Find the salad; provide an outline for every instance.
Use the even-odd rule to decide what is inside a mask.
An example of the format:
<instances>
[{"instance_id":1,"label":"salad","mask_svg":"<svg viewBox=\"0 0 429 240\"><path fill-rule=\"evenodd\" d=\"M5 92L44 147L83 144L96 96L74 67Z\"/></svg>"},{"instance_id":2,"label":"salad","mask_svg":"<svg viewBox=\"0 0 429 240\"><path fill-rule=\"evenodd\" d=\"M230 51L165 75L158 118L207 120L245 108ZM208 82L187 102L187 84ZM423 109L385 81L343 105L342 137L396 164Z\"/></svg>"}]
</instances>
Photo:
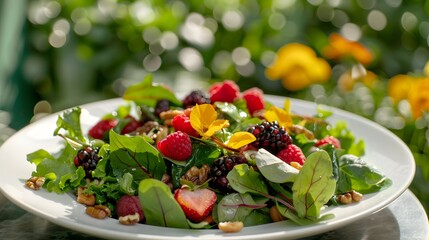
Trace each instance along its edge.
<instances>
[{"instance_id":1,"label":"salad","mask_svg":"<svg viewBox=\"0 0 429 240\"><path fill-rule=\"evenodd\" d=\"M42 149L27 154L27 160L37 167L25 185L34 190L43 189L60 194L74 192L77 202L86 205L86 213L94 218L103 219L109 217L116 218L120 224L143 224L186 229L219 229L224 232L238 232L244 227L280 221L291 221L300 225L313 224L333 218L334 214L323 214L323 209L337 205L358 204L366 194L378 192L390 186L392 181L361 159L365 152L364 142L355 138L345 122L329 123L330 111L319 107L314 116L305 116L294 113L287 98L282 107L272 105L264 100L262 91L255 87L242 92L234 82L229 80L213 84L207 91L193 90L180 100L168 87L153 83L152 76L148 75L143 81L128 88L123 95L125 103L112 112L107 113L87 132L83 132L80 121L82 109L77 106L58 115L54 135L64 139L64 147L54 154Z\"/></svg>"}]
</instances>

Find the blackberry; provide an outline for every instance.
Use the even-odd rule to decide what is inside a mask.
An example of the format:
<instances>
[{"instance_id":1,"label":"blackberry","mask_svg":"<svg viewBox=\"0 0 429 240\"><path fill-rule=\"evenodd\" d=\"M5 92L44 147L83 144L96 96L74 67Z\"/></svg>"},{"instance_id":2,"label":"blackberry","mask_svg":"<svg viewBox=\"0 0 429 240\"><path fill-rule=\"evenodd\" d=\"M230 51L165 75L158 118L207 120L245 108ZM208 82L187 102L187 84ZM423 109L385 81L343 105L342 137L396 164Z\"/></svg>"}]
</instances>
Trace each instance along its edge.
<instances>
[{"instance_id":1,"label":"blackberry","mask_svg":"<svg viewBox=\"0 0 429 240\"><path fill-rule=\"evenodd\" d=\"M256 125L249 128L248 132L252 133L256 138L256 139L252 144L253 147L258 148L263 148L275 155L281 150L285 148L288 145L292 143L292 139L286 130L282 127L280 127L277 121L269 122L265 121L265 122Z\"/></svg>"},{"instance_id":2,"label":"blackberry","mask_svg":"<svg viewBox=\"0 0 429 240\"><path fill-rule=\"evenodd\" d=\"M229 186L229 182L227 178L226 177L227 175L236 165L246 163L247 161L245 158L239 155L225 155L215 160L211 168L211 175L212 179L210 183L211 187L220 190L224 192L232 192L232 188Z\"/></svg>"},{"instance_id":3,"label":"blackberry","mask_svg":"<svg viewBox=\"0 0 429 240\"><path fill-rule=\"evenodd\" d=\"M157 117L159 117L161 112L168 111L170 108L170 104L169 100L165 99L160 99L162 100L158 100L155 107L155 112L154 112Z\"/></svg>"},{"instance_id":4,"label":"blackberry","mask_svg":"<svg viewBox=\"0 0 429 240\"><path fill-rule=\"evenodd\" d=\"M77 167L82 166L85 172L86 178L88 178L92 179L92 172L96 167L100 159L98 155L98 149L94 149L90 147L87 147L83 149L80 149L74 159L74 163Z\"/></svg>"},{"instance_id":5,"label":"blackberry","mask_svg":"<svg viewBox=\"0 0 429 240\"><path fill-rule=\"evenodd\" d=\"M212 102L210 100L210 99L203 91L199 90L195 90L191 92L182 100L182 104L183 103L185 109L188 108L195 106L197 104L203 104Z\"/></svg>"}]
</instances>

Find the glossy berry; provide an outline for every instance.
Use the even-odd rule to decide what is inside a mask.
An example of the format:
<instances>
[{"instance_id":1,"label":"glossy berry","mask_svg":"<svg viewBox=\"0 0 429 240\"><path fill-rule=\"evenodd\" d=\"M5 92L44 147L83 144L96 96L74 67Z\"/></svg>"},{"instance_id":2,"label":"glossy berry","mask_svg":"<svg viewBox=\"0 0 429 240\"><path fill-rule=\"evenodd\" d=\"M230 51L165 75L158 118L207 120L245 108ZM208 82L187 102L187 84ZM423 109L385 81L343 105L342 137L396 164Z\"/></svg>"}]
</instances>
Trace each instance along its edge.
<instances>
[{"instance_id":1,"label":"glossy berry","mask_svg":"<svg viewBox=\"0 0 429 240\"><path fill-rule=\"evenodd\" d=\"M211 168L211 173L212 179L209 185L213 187L213 188L218 189L224 192L231 192L232 188L229 186L229 182L227 178L226 177L227 175L236 165L246 163L247 161L245 158L239 155L225 155L215 160Z\"/></svg>"},{"instance_id":2,"label":"glossy berry","mask_svg":"<svg viewBox=\"0 0 429 240\"><path fill-rule=\"evenodd\" d=\"M156 104L154 112L157 117L159 117L161 112L168 111L170 108L170 103L169 101L165 99L160 99L162 100L158 100Z\"/></svg>"},{"instance_id":3,"label":"glossy berry","mask_svg":"<svg viewBox=\"0 0 429 240\"><path fill-rule=\"evenodd\" d=\"M182 209L188 219L193 222L198 223L202 221L207 218L210 214L216 202L217 198L216 193L206 188L200 188L195 190L191 190L187 188L180 188L175 191L174 197Z\"/></svg>"},{"instance_id":4,"label":"glossy berry","mask_svg":"<svg viewBox=\"0 0 429 240\"><path fill-rule=\"evenodd\" d=\"M339 149L341 148L341 144L339 140L336 138L332 136L327 136L322 139L316 142L315 146L318 147L320 147L328 144L332 144L334 147L335 148Z\"/></svg>"},{"instance_id":5,"label":"glossy berry","mask_svg":"<svg viewBox=\"0 0 429 240\"><path fill-rule=\"evenodd\" d=\"M302 151L299 147L293 144L288 144L285 149L281 150L277 155L278 158L289 164L292 162L296 162L302 165L305 163L305 156Z\"/></svg>"},{"instance_id":6,"label":"glossy berry","mask_svg":"<svg viewBox=\"0 0 429 240\"><path fill-rule=\"evenodd\" d=\"M142 125L141 124L141 123L132 116L130 115L128 115L124 118L127 120L129 120L129 124L128 122L122 130L121 129L121 134L127 134L133 132Z\"/></svg>"},{"instance_id":7,"label":"glossy berry","mask_svg":"<svg viewBox=\"0 0 429 240\"><path fill-rule=\"evenodd\" d=\"M123 195L118 201L116 206L116 210L118 217L123 217L129 215L133 215L136 213L140 214L139 215L139 222L143 221L144 219L144 214L141 205L139 197L135 196L127 195Z\"/></svg>"},{"instance_id":8,"label":"glossy berry","mask_svg":"<svg viewBox=\"0 0 429 240\"><path fill-rule=\"evenodd\" d=\"M198 104L200 105L203 104L211 103L210 99L203 91L199 90L195 90L191 92L182 100L182 101L184 108L190 108Z\"/></svg>"},{"instance_id":9,"label":"glossy berry","mask_svg":"<svg viewBox=\"0 0 429 240\"><path fill-rule=\"evenodd\" d=\"M284 128L279 126L279 125L276 121L270 122L265 121L265 122L256 125L249 128L248 132L252 133L257 139L252 143L252 146L258 149L263 148L275 155L282 149L288 145L292 143L292 139L288 133Z\"/></svg>"},{"instance_id":10,"label":"glossy berry","mask_svg":"<svg viewBox=\"0 0 429 240\"><path fill-rule=\"evenodd\" d=\"M177 131L170 134L165 138L162 140L158 142L157 146L159 151L166 157L170 158L174 160L183 161L187 159L191 156L192 152L192 148L191 141L188 135L180 131Z\"/></svg>"},{"instance_id":11,"label":"glossy berry","mask_svg":"<svg viewBox=\"0 0 429 240\"><path fill-rule=\"evenodd\" d=\"M86 148L78 150L77 154L74 159L74 163L76 167L82 166L83 170L84 168L86 178L88 178L92 179L92 171L95 170L100 158L98 155L98 150L90 147L86 147Z\"/></svg>"},{"instance_id":12,"label":"glossy berry","mask_svg":"<svg viewBox=\"0 0 429 240\"><path fill-rule=\"evenodd\" d=\"M250 114L253 115L256 111L263 110L265 107L265 103L263 97L263 91L258 88L254 87L243 92L242 95L243 98L246 102L246 104Z\"/></svg>"},{"instance_id":13,"label":"glossy berry","mask_svg":"<svg viewBox=\"0 0 429 240\"><path fill-rule=\"evenodd\" d=\"M183 114L184 115L178 115L174 117L172 121L172 125L176 132L177 131L181 131L189 135L194 137L198 137L199 135L197 131L191 126L190 119L189 117Z\"/></svg>"},{"instance_id":14,"label":"glossy berry","mask_svg":"<svg viewBox=\"0 0 429 240\"><path fill-rule=\"evenodd\" d=\"M108 132L108 131L116 126L118 122L116 119L105 119L100 121L90 129L88 135L95 139L103 139L106 132Z\"/></svg>"},{"instance_id":15,"label":"glossy berry","mask_svg":"<svg viewBox=\"0 0 429 240\"><path fill-rule=\"evenodd\" d=\"M210 99L212 103L217 102L227 102L231 103L240 96L240 90L238 86L234 81L230 80L225 80L224 82L220 83L216 83L211 86L209 90L210 98Z\"/></svg>"}]
</instances>

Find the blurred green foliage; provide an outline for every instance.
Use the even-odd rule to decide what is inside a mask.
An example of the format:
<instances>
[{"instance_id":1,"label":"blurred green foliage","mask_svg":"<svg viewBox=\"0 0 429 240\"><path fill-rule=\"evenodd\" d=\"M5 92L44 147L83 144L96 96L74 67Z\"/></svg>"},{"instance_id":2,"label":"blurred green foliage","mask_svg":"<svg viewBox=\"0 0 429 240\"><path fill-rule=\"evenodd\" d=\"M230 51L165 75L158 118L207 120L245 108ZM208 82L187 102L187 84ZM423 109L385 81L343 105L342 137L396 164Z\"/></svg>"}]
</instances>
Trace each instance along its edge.
<instances>
[{"instance_id":1,"label":"blurred green foliage","mask_svg":"<svg viewBox=\"0 0 429 240\"><path fill-rule=\"evenodd\" d=\"M79 104L119 96L127 86L142 79L147 73L153 73L155 81L169 84L175 90L187 89L191 85L195 87L203 87L217 80L234 79L242 89L256 86L268 93L304 99L335 106L354 112L376 121L390 129L403 139L414 153L418 169L411 188L428 210L429 190L426 186L429 180L429 147L428 115L416 120L409 118L407 107L393 103L387 96L387 80L397 74L420 74L429 57L429 1L375 0L249 0L245 1L233 0L169 0L126 1L122 0L58 0L35 0L27 2L25 11L27 15L23 30L22 47L17 53L21 59L9 79L16 77L23 81L17 88L32 89L31 93L21 96L2 108L14 112L11 126L17 129L27 124L33 113L28 111L26 115L22 116L23 105L32 108L36 105L34 114L56 111ZM313 48L320 55L331 33L340 33L349 39L361 42L375 54L375 60L367 68L378 76L380 80L374 87L359 83L354 85L353 91L344 93L338 89L338 79L347 69L347 64L334 64L331 80L324 85L315 85L301 91L293 92L285 90L279 81L268 81L263 72L275 57L275 52L285 44L293 42L303 43ZM35 104L44 99L44 107Z\"/></svg>"}]
</instances>

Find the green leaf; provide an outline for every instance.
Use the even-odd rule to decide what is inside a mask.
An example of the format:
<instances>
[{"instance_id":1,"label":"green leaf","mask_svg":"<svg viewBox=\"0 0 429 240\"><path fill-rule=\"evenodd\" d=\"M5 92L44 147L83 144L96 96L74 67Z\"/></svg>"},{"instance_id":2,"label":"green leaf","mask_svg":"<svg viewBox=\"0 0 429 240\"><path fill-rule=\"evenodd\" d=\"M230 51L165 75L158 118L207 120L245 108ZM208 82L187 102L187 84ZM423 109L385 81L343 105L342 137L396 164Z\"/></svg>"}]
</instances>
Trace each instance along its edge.
<instances>
[{"instance_id":1,"label":"green leaf","mask_svg":"<svg viewBox=\"0 0 429 240\"><path fill-rule=\"evenodd\" d=\"M279 211L281 215L294 222L297 224L302 225L308 225L316 223L314 222L319 222L328 220L333 218L336 216L333 214L326 214L316 219L312 219L302 218L300 217L294 212L288 208L277 204L277 206L276 206Z\"/></svg>"},{"instance_id":2,"label":"green leaf","mask_svg":"<svg viewBox=\"0 0 429 240\"><path fill-rule=\"evenodd\" d=\"M188 229L189 227L186 217L183 211L180 206L176 201L169 187L164 183L158 180L154 179L145 179L140 182L139 187L139 198L141 203L142 209L145 215L146 220L146 224L158 226L177 228L183 228Z\"/></svg>"},{"instance_id":3,"label":"green leaf","mask_svg":"<svg viewBox=\"0 0 429 240\"><path fill-rule=\"evenodd\" d=\"M54 156L50 154L44 150L39 150L35 152L31 153L27 155L27 161L37 164L36 170L31 174L34 176L45 177L45 182L43 186L49 191L53 191L57 193L63 193L69 190L73 189L78 186L84 181L85 173L82 167L76 168L73 162L73 160L77 153L77 151L67 144L64 149L57 153L58 156Z\"/></svg>"},{"instance_id":4,"label":"green leaf","mask_svg":"<svg viewBox=\"0 0 429 240\"><path fill-rule=\"evenodd\" d=\"M376 192L388 187L392 184L391 180L386 177L378 170L374 167L369 165L359 157L349 154L347 154L342 156L339 160L340 168L341 173L342 173L339 185L341 188L336 190L338 193L342 193L354 190L364 194Z\"/></svg>"},{"instance_id":5,"label":"green leaf","mask_svg":"<svg viewBox=\"0 0 429 240\"><path fill-rule=\"evenodd\" d=\"M243 222L244 226L248 227L249 226L254 226L258 225L265 224L272 222L272 220L270 216L269 215L268 208L264 208L267 210L263 211L255 210L253 211L245 218Z\"/></svg>"},{"instance_id":6,"label":"green leaf","mask_svg":"<svg viewBox=\"0 0 429 240\"><path fill-rule=\"evenodd\" d=\"M168 100L175 105L180 106L183 104L175 95L175 94L165 87L160 85L154 84L152 81L152 75L147 75L142 82L138 83L127 88L123 96L123 99L128 100L132 100L138 105L145 105L153 107L155 106L157 101L161 99L165 99Z\"/></svg>"},{"instance_id":7,"label":"green leaf","mask_svg":"<svg viewBox=\"0 0 429 240\"><path fill-rule=\"evenodd\" d=\"M255 209L261 208L267 206L264 204L257 204L249 193L242 194L236 193L232 193L223 197L218 204L217 209L218 222L231 221L244 221L247 216Z\"/></svg>"},{"instance_id":8,"label":"green leaf","mask_svg":"<svg viewBox=\"0 0 429 240\"><path fill-rule=\"evenodd\" d=\"M292 187L293 195L293 203L297 213L300 218L318 219L320 215L320 210L323 205L327 203L335 192L336 183L332 173L332 163L327 151L320 150L309 155L294 183Z\"/></svg>"},{"instance_id":9,"label":"green leaf","mask_svg":"<svg viewBox=\"0 0 429 240\"><path fill-rule=\"evenodd\" d=\"M56 122L56 128L54 131L54 136L58 135L60 130L62 129L66 131L66 132L65 136L71 139L79 142L86 143L87 141L82 133L80 121L81 109L80 107L77 107L70 110L64 112L62 115L58 116L58 118Z\"/></svg>"},{"instance_id":10,"label":"green leaf","mask_svg":"<svg viewBox=\"0 0 429 240\"><path fill-rule=\"evenodd\" d=\"M229 119L230 119L235 122L240 122L248 117L248 113L238 108L237 107L237 106L231 103L223 102L216 102L215 105L217 109L229 117Z\"/></svg>"},{"instance_id":11,"label":"green leaf","mask_svg":"<svg viewBox=\"0 0 429 240\"><path fill-rule=\"evenodd\" d=\"M297 176L299 172L297 169L291 166L275 156L263 148L258 150L255 157L256 159L256 164L258 168L264 177L270 181L277 183L293 182Z\"/></svg>"},{"instance_id":12,"label":"green leaf","mask_svg":"<svg viewBox=\"0 0 429 240\"><path fill-rule=\"evenodd\" d=\"M145 141L143 137L137 136L132 137L120 135L111 130L109 134L110 144L110 163L116 176L120 177L127 172L132 174L135 181L139 181L143 179L152 177L154 178L161 179L166 170L166 165L160 153L151 145Z\"/></svg>"},{"instance_id":13,"label":"green leaf","mask_svg":"<svg viewBox=\"0 0 429 240\"><path fill-rule=\"evenodd\" d=\"M264 181L262 176L251 168L246 164L239 164L234 167L227 175L227 180L228 178L229 183L233 189L240 193L246 193L246 192L259 194L264 196L268 194L268 190L267 186Z\"/></svg>"}]
</instances>

